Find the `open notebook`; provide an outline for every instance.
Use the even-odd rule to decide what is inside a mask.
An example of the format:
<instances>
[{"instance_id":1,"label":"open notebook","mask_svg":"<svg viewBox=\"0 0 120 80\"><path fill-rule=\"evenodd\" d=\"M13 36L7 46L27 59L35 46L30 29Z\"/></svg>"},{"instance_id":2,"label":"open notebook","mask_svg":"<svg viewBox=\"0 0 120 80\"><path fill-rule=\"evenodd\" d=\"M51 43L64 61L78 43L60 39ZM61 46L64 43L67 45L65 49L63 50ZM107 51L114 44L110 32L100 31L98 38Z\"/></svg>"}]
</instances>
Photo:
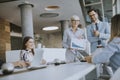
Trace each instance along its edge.
<instances>
[{"instance_id":1,"label":"open notebook","mask_svg":"<svg viewBox=\"0 0 120 80\"><path fill-rule=\"evenodd\" d=\"M42 65L41 63L43 55L43 51L44 52L42 48L40 49L36 49L34 50L35 52L34 58L32 62L31 61L31 65L27 68L30 70L34 69L38 69L47 67L47 65Z\"/></svg>"}]
</instances>

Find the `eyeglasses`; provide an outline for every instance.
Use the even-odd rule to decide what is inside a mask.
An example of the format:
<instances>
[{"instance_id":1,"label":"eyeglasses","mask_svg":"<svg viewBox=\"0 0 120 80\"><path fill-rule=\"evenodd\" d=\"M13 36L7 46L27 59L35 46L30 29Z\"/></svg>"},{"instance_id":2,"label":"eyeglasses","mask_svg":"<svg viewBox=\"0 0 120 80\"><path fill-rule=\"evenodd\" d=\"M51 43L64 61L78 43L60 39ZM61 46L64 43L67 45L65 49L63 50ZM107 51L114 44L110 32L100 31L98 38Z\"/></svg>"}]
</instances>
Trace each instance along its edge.
<instances>
[{"instance_id":1,"label":"eyeglasses","mask_svg":"<svg viewBox=\"0 0 120 80\"><path fill-rule=\"evenodd\" d=\"M75 21L81 21L79 20L71 20L72 22Z\"/></svg>"},{"instance_id":2,"label":"eyeglasses","mask_svg":"<svg viewBox=\"0 0 120 80\"><path fill-rule=\"evenodd\" d=\"M95 14L91 14L93 15L88 15L91 17L97 15Z\"/></svg>"}]
</instances>

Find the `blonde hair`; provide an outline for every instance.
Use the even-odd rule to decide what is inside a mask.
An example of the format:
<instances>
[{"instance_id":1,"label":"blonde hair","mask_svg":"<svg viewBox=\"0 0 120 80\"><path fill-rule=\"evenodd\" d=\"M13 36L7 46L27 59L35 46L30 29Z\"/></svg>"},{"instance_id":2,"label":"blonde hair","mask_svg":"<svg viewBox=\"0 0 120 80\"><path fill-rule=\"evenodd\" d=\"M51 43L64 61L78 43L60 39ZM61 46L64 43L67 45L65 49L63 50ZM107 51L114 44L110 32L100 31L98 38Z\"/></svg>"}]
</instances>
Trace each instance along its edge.
<instances>
[{"instance_id":1,"label":"blonde hair","mask_svg":"<svg viewBox=\"0 0 120 80\"><path fill-rule=\"evenodd\" d=\"M111 22L111 34L110 41L109 42L113 40L114 37L120 37L120 14L116 14L116 15L112 17Z\"/></svg>"},{"instance_id":2,"label":"blonde hair","mask_svg":"<svg viewBox=\"0 0 120 80\"><path fill-rule=\"evenodd\" d=\"M73 15L71 18L71 20L80 20L80 19L77 15Z\"/></svg>"}]
</instances>

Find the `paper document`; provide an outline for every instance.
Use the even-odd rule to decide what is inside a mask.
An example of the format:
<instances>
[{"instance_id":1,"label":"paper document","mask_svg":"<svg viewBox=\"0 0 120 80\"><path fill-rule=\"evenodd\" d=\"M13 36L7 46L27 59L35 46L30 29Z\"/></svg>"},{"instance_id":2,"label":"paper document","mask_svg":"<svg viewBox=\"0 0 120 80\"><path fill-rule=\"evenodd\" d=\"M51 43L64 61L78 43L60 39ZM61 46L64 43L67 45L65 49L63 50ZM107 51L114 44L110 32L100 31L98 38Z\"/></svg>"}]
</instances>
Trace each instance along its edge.
<instances>
[{"instance_id":1,"label":"paper document","mask_svg":"<svg viewBox=\"0 0 120 80\"><path fill-rule=\"evenodd\" d=\"M85 50L86 46L86 39L75 39L77 38L71 40L71 48L82 50Z\"/></svg>"}]
</instances>

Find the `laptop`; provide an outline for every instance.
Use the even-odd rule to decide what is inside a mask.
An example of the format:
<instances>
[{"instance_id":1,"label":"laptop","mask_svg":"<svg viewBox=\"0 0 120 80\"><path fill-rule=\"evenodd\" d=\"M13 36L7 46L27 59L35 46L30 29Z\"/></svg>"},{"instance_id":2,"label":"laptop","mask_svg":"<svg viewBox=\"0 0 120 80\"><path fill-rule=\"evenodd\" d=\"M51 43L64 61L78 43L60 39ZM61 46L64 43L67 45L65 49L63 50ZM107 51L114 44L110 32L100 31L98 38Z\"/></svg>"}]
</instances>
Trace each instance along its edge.
<instances>
[{"instance_id":1,"label":"laptop","mask_svg":"<svg viewBox=\"0 0 120 80\"><path fill-rule=\"evenodd\" d=\"M41 63L43 56L43 52L44 52L42 48L36 48L34 51L35 53L33 61L32 60L30 67L29 65L28 70L31 70L43 68L47 67L47 65L42 65Z\"/></svg>"}]
</instances>

